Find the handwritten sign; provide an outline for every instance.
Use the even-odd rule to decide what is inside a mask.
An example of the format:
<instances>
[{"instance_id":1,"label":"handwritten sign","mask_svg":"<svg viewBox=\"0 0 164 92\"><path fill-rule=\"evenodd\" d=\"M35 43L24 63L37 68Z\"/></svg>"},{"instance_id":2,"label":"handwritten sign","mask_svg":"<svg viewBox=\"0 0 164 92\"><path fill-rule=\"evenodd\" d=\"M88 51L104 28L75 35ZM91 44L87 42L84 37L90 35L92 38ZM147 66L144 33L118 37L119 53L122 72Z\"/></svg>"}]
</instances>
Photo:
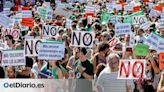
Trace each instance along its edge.
<instances>
[{"instance_id":1,"label":"handwritten sign","mask_svg":"<svg viewBox=\"0 0 164 92\"><path fill-rule=\"evenodd\" d=\"M119 67L118 79L138 79L144 76L145 76L146 61L147 60L138 60L132 59L134 60L120 60Z\"/></svg>"},{"instance_id":2,"label":"handwritten sign","mask_svg":"<svg viewBox=\"0 0 164 92\"><path fill-rule=\"evenodd\" d=\"M3 50L2 57L2 63L1 61L2 66L14 66L25 65L26 64L24 50L5 50L4 52Z\"/></svg>"}]
</instances>

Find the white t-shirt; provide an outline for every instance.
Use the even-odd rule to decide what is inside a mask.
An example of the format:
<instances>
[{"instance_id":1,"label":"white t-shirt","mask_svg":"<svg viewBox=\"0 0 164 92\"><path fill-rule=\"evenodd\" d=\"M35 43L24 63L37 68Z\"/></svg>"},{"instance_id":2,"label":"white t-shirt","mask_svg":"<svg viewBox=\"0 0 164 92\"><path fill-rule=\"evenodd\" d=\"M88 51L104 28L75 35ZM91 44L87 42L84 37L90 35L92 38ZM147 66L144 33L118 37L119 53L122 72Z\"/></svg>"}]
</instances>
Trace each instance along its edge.
<instances>
[{"instance_id":1,"label":"white t-shirt","mask_svg":"<svg viewBox=\"0 0 164 92\"><path fill-rule=\"evenodd\" d=\"M101 87L102 90L99 92L127 92L127 86L130 86L132 89L133 92L134 86L133 80L123 80L117 79L118 73L119 72L110 72L110 68L108 67L106 67L100 74L98 78L97 83L96 85L100 87Z\"/></svg>"}]
</instances>

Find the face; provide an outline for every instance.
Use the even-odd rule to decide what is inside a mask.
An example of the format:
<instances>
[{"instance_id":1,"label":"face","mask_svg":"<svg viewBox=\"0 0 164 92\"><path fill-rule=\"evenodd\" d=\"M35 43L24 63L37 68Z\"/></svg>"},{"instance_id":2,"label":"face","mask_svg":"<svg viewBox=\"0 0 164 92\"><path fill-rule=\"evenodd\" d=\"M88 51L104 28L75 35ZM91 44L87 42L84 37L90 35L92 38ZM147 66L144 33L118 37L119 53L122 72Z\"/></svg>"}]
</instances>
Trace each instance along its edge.
<instances>
[{"instance_id":1,"label":"face","mask_svg":"<svg viewBox=\"0 0 164 92\"><path fill-rule=\"evenodd\" d=\"M12 40L7 37L6 36L5 40L7 43L7 45L11 45L12 44Z\"/></svg>"},{"instance_id":2,"label":"face","mask_svg":"<svg viewBox=\"0 0 164 92\"><path fill-rule=\"evenodd\" d=\"M117 69L119 65L119 62L117 58L115 57L111 59L110 58L109 65L111 69Z\"/></svg>"},{"instance_id":3,"label":"face","mask_svg":"<svg viewBox=\"0 0 164 92\"><path fill-rule=\"evenodd\" d=\"M15 74L13 70L11 69L7 69L7 74L8 78L14 78L14 74Z\"/></svg>"}]
</instances>

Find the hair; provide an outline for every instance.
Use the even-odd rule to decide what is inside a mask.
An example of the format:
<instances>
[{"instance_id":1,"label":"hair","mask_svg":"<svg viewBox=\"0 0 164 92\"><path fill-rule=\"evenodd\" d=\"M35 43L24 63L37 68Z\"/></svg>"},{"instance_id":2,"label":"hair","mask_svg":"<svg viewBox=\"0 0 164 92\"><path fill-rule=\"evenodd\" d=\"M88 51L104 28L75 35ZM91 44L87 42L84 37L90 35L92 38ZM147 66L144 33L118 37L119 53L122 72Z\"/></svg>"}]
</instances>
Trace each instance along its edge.
<instances>
[{"instance_id":1,"label":"hair","mask_svg":"<svg viewBox=\"0 0 164 92\"><path fill-rule=\"evenodd\" d=\"M86 48L79 48L77 49L85 55L87 54L87 52Z\"/></svg>"},{"instance_id":2,"label":"hair","mask_svg":"<svg viewBox=\"0 0 164 92\"><path fill-rule=\"evenodd\" d=\"M115 57L116 57L119 62L120 58L119 55L115 53L112 53L108 55L106 59L106 61L111 62L109 61Z\"/></svg>"},{"instance_id":3,"label":"hair","mask_svg":"<svg viewBox=\"0 0 164 92\"><path fill-rule=\"evenodd\" d=\"M109 44L107 42L103 42L99 44L98 49L99 53L101 51L103 51L108 48L109 48Z\"/></svg>"},{"instance_id":4,"label":"hair","mask_svg":"<svg viewBox=\"0 0 164 92\"><path fill-rule=\"evenodd\" d=\"M11 41L12 39L12 44L16 43L15 42L15 41L12 35L6 35L5 38L8 37Z\"/></svg>"},{"instance_id":5,"label":"hair","mask_svg":"<svg viewBox=\"0 0 164 92\"><path fill-rule=\"evenodd\" d=\"M96 69L96 73L95 73L97 77L98 77L100 73L106 66L105 64L101 63L97 65Z\"/></svg>"},{"instance_id":6,"label":"hair","mask_svg":"<svg viewBox=\"0 0 164 92\"><path fill-rule=\"evenodd\" d=\"M0 66L0 78L5 78L5 73L3 67Z\"/></svg>"}]
</instances>

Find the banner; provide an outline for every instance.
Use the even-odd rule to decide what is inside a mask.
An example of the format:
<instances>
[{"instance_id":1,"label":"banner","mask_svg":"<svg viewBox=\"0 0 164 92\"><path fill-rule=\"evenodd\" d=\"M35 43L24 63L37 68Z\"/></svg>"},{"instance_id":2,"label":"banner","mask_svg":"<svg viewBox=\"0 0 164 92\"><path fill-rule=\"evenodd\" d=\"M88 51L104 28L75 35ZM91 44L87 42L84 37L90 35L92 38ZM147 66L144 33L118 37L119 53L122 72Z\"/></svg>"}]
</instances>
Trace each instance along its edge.
<instances>
[{"instance_id":1,"label":"banner","mask_svg":"<svg viewBox=\"0 0 164 92\"><path fill-rule=\"evenodd\" d=\"M2 52L2 63L1 61L2 66L14 66L25 65L26 64L24 50L6 50Z\"/></svg>"},{"instance_id":2,"label":"banner","mask_svg":"<svg viewBox=\"0 0 164 92\"><path fill-rule=\"evenodd\" d=\"M78 47L88 47L92 48L93 46L93 42L95 38L95 35L93 31L92 32L80 31L73 31L72 33L71 42L71 46Z\"/></svg>"},{"instance_id":3,"label":"banner","mask_svg":"<svg viewBox=\"0 0 164 92\"><path fill-rule=\"evenodd\" d=\"M61 42L53 41L51 42L43 42L39 44L38 59L43 60L60 60L64 59L65 47L65 46L64 42Z\"/></svg>"},{"instance_id":4,"label":"banner","mask_svg":"<svg viewBox=\"0 0 164 92\"><path fill-rule=\"evenodd\" d=\"M47 38L48 37L56 36L58 32L58 28L56 26L44 25L42 29L43 37Z\"/></svg>"},{"instance_id":5,"label":"banner","mask_svg":"<svg viewBox=\"0 0 164 92\"><path fill-rule=\"evenodd\" d=\"M125 34L130 34L131 28L131 24L129 23L117 23L115 26L115 35L117 36Z\"/></svg>"},{"instance_id":6,"label":"banner","mask_svg":"<svg viewBox=\"0 0 164 92\"><path fill-rule=\"evenodd\" d=\"M38 55L39 43L44 41L40 39L26 39L25 42L24 46L25 52L25 56L37 56Z\"/></svg>"},{"instance_id":7,"label":"banner","mask_svg":"<svg viewBox=\"0 0 164 92\"><path fill-rule=\"evenodd\" d=\"M4 36L9 35L13 36L14 41L15 40L18 40L19 38L20 30L18 29L5 29L3 32Z\"/></svg>"},{"instance_id":8,"label":"banner","mask_svg":"<svg viewBox=\"0 0 164 92\"><path fill-rule=\"evenodd\" d=\"M120 60L119 62L119 66L118 79L138 79L142 77L145 77L146 60L138 60L132 59L134 60Z\"/></svg>"}]
</instances>

